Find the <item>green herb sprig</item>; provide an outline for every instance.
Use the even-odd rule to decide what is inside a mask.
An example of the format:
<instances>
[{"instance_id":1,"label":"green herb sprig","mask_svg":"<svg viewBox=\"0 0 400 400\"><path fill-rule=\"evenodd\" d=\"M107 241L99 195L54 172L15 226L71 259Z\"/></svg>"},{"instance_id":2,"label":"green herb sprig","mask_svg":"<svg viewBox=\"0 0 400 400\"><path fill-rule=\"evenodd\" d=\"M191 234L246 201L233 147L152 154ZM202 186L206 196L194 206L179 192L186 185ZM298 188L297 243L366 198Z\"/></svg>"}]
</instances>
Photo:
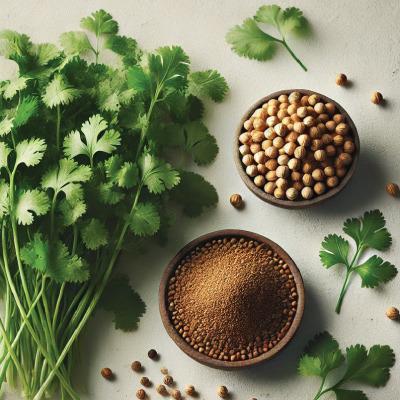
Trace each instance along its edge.
<instances>
[{"instance_id":1,"label":"green herb sprig","mask_svg":"<svg viewBox=\"0 0 400 400\"><path fill-rule=\"evenodd\" d=\"M241 26L238 25L232 28L226 35L226 41L232 46L232 50L241 56L262 61L270 60L274 56L278 46L283 46L304 71L308 69L288 45L287 38L290 34L303 35L309 31L309 25L301 10L295 7L291 7L283 9L277 5L264 5L259 8L254 18L249 18L245 20ZM259 24L264 24L272 26L277 30L279 36L273 36L260 28Z\"/></svg>"},{"instance_id":2,"label":"green herb sprig","mask_svg":"<svg viewBox=\"0 0 400 400\"><path fill-rule=\"evenodd\" d=\"M369 400L364 392L360 390L345 389L345 385L356 382L365 384L374 387L378 387L385 386L390 377L390 368L395 364L395 356L393 351L389 346L376 345L367 350L365 346L358 344L346 348L345 356L340 349L337 341L328 332L323 332L310 341L298 363L298 371L300 375L307 377L321 377L321 384L313 400L318 400L326 394L332 391L336 396L336 400ZM345 366L344 372L336 383L327 385L328 375L333 371Z\"/></svg>"},{"instance_id":3,"label":"green herb sprig","mask_svg":"<svg viewBox=\"0 0 400 400\"><path fill-rule=\"evenodd\" d=\"M215 188L199 174L185 169L191 160L201 166L213 161L218 152L217 142L203 122L204 107L201 99L208 98L220 103L229 89L225 80L216 70L191 71L189 58L180 46L162 47L144 56L135 39L119 35L118 23L103 9L81 20L82 30L61 34L62 49L51 43L34 44L27 35L11 31L0 32L0 54L18 64L18 76L0 83L0 216L1 234L0 287L5 303L4 319L0 319L0 388L5 382L23 392L25 399L38 400L45 398L80 399L71 381L77 339L98 305L113 314L116 328L128 331L135 329L145 310L145 304L131 287L127 276L115 272L121 250L142 247L145 241L164 241L174 218L172 210L180 206L185 214L194 217L219 201ZM112 65L102 63L105 53L113 53L116 63ZM177 162L176 153L185 155L185 164Z\"/></svg>"},{"instance_id":4,"label":"green herb sprig","mask_svg":"<svg viewBox=\"0 0 400 400\"><path fill-rule=\"evenodd\" d=\"M355 273L361 277L362 282L361 287L374 288L393 279L397 273L395 266L376 255L371 256L365 261L360 263L360 259L368 249L372 249L383 251L389 248L392 242L391 235L385 227L386 223L382 213L378 209L373 211L365 212L363 217L359 218L354 218L346 220L343 227L343 231L355 241L355 249L354 254L350 255L350 246L349 241L336 234L331 234L325 237L322 243L322 249L319 254L322 263L324 267L329 268L336 265L342 265L346 267L346 275L335 310L339 314L341 310L342 304L350 283L352 275Z\"/></svg>"}]
</instances>

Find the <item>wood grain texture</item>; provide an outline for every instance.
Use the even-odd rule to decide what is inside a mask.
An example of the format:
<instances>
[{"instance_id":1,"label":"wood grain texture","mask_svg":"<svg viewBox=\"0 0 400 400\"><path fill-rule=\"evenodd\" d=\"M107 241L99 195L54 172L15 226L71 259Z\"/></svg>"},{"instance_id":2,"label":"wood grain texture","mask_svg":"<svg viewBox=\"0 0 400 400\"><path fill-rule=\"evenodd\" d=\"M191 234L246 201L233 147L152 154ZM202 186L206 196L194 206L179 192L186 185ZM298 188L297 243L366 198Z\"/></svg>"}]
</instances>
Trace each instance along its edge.
<instances>
[{"instance_id":1,"label":"wood grain texture","mask_svg":"<svg viewBox=\"0 0 400 400\"><path fill-rule=\"evenodd\" d=\"M323 202L334 197L343 190L353 176L358 164L360 151L360 142L358 133L355 125L349 115L343 107L335 101L328 97L317 92L304 89L288 89L275 92L268 95L258 101L252 106L248 110L244 115L237 128L234 141L234 158L237 169L243 181L251 192L267 203L283 208L292 209L298 209L310 207ZM353 161L346 175L341 180L338 186L329 190L322 195L316 196L309 200L297 200L293 201L276 198L256 186L251 178L246 173L241 160L241 156L239 152L239 146L240 144L238 139L240 135L244 131L243 126L244 122L250 117L257 108L271 99L277 98L283 94L289 95L292 91L297 91L304 95L317 94L325 103L330 102L334 103L337 109L345 116L346 120L350 127L354 139L355 147L355 151L353 155Z\"/></svg>"},{"instance_id":2,"label":"wood grain texture","mask_svg":"<svg viewBox=\"0 0 400 400\"><path fill-rule=\"evenodd\" d=\"M168 264L162 276L159 291L159 308L162 321L167 332L180 349L193 359L207 366L215 368L229 370L252 366L260 363L272 358L278 354L293 338L300 325L304 313L305 293L303 280L300 272L296 265L289 255L277 244L271 240L261 235L248 231L232 229L226 229L213 232L203 235L192 241L183 247ZM274 347L269 351L255 358L242 361L227 361L217 360L199 352L190 346L180 335L175 329L169 317L167 299L168 284L169 280L182 259L194 249L210 240L228 238L234 237L251 239L267 245L281 257L289 267L294 278L298 295L298 302L296 314L290 328L282 340Z\"/></svg>"}]
</instances>

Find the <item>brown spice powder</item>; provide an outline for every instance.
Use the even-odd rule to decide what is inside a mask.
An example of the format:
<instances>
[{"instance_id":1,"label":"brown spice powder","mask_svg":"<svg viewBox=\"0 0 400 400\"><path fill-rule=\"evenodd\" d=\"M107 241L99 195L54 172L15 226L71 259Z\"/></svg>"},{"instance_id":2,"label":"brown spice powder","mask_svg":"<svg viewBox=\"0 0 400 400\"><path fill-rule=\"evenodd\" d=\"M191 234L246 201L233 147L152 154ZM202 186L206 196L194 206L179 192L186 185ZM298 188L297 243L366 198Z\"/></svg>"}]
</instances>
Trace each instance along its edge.
<instances>
[{"instance_id":1,"label":"brown spice powder","mask_svg":"<svg viewBox=\"0 0 400 400\"><path fill-rule=\"evenodd\" d=\"M168 301L170 317L178 333L195 349L213 358L226 361L234 361L254 358L271 349L282 339L290 327L297 309L297 294L295 282L288 266L280 256L265 245L249 239L232 237L208 242L195 250L183 259L170 279L168 289Z\"/></svg>"}]
</instances>

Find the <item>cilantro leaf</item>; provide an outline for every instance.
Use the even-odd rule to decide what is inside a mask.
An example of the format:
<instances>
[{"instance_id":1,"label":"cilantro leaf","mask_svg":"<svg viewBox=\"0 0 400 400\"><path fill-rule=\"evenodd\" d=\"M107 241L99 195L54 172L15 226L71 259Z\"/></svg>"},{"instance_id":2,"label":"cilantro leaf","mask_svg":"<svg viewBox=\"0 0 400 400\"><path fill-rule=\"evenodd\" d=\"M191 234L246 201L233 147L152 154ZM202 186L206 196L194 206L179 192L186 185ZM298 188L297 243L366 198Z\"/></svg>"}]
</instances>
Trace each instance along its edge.
<instances>
[{"instance_id":1,"label":"cilantro leaf","mask_svg":"<svg viewBox=\"0 0 400 400\"><path fill-rule=\"evenodd\" d=\"M18 128L24 125L37 113L38 109L38 101L36 97L31 96L27 96L22 98L16 110L13 122L14 127Z\"/></svg>"},{"instance_id":2,"label":"cilantro leaf","mask_svg":"<svg viewBox=\"0 0 400 400\"><path fill-rule=\"evenodd\" d=\"M24 164L29 167L37 165L41 160L47 147L44 140L36 138L31 138L33 139L24 140L18 143L15 149L16 153L15 168L20 164Z\"/></svg>"},{"instance_id":3,"label":"cilantro leaf","mask_svg":"<svg viewBox=\"0 0 400 400\"><path fill-rule=\"evenodd\" d=\"M179 184L180 180L179 174L176 170L172 169L171 165L162 161L158 159L150 153L145 153L142 157L139 162L140 169L142 174L142 181L147 187L151 193L158 194L162 193L163 191L172 189L175 186Z\"/></svg>"},{"instance_id":4,"label":"cilantro leaf","mask_svg":"<svg viewBox=\"0 0 400 400\"><path fill-rule=\"evenodd\" d=\"M382 251L387 249L391 245L392 241L391 235L385 227L386 222L381 211L377 210L372 210L374 211L365 212L363 218L358 218L348 219L344 224L343 231L354 239L358 247L367 247Z\"/></svg>"},{"instance_id":5,"label":"cilantro leaf","mask_svg":"<svg viewBox=\"0 0 400 400\"><path fill-rule=\"evenodd\" d=\"M139 93L149 91L151 83L149 75L139 66L132 66L127 72L127 80L128 86L136 92Z\"/></svg>"},{"instance_id":6,"label":"cilantro leaf","mask_svg":"<svg viewBox=\"0 0 400 400\"><path fill-rule=\"evenodd\" d=\"M390 368L394 365L395 357L392 349L388 346L382 346L376 345L370 348L369 353L363 345L355 345L346 349L347 357L347 369L343 378L344 380L361 382L375 387L384 386L390 378Z\"/></svg>"},{"instance_id":7,"label":"cilantro leaf","mask_svg":"<svg viewBox=\"0 0 400 400\"><path fill-rule=\"evenodd\" d=\"M282 10L278 5L262 5L257 11L255 17L255 21L259 22L272 25L278 27L279 25L278 19L281 14Z\"/></svg>"},{"instance_id":8,"label":"cilantro leaf","mask_svg":"<svg viewBox=\"0 0 400 400\"><path fill-rule=\"evenodd\" d=\"M62 223L64 226L68 226L72 225L82 216L86 213L87 208L85 203L81 197L77 197L73 200L65 198L61 201L59 205L59 210L62 216Z\"/></svg>"},{"instance_id":9,"label":"cilantro leaf","mask_svg":"<svg viewBox=\"0 0 400 400\"><path fill-rule=\"evenodd\" d=\"M76 255L71 255L68 250L65 244L60 241L58 241L50 246L49 242L42 239L41 233L36 233L32 241L28 242L21 250L21 258L24 263L29 266L48 276L59 283L70 282L85 282L89 277L89 273L81 258Z\"/></svg>"},{"instance_id":10,"label":"cilantro leaf","mask_svg":"<svg viewBox=\"0 0 400 400\"><path fill-rule=\"evenodd\" d=\"M94 156L97 152L112 153L121 142L120 134L112 129L106 130L108 126L107 122L98 114L88 118L90 119L83 124L81 130L85 139L85 143L82 139L79 131L71 132L64 140L64 152L67 157L73 158L79 155L86 155L90 160L92 165Z\"/></svg>"},{"instance_id":11,"label":"cilantro leaf","mask_svg":"<svg viewBox=\"0 0 400 400\"><path fill-rule=\"evenodd\" d=\"M131 188L137 184L139 180L139 171L137 165L130 162L123 162L122 157L114 155L105 161L105 165L107 177L114 183L123 188Z\"/></svg>"},{"instance_id":12,"label":"cilantro leaf","mask_svg":"<svg viewBox=\"0 0 400 400\"><path fill-rule=\"evenodd\" d=\"M195 72L190 74L188 80L188 92L193 95L197 97L208 97L217 102L221 102L225 97L228 90L228 86L226 81L224 77L220 75L218 71L214 70L208 70L204 71Z\"/></svg>"},{"instance_id":13,"label":"cilantro leaf","mask_svg":"<svg viewBox=\"0 0 400 400\"><path fill-rule=\"evenodd\" d=\"M105 183L101 183L98 188L99 195L100 201L106 204L110 205L114 205L120 202L124 197L124 193L123 193L115 188L114 184L111 182L107 182Z\"/></svg>"},{"instance_id":14,"label":"cilantro leaf","mask_svg":"<svg viewBox=\"0 0 400 400\"><path fill-rule=\"evenodd\" d=\"M123 62L125 66L132 66L137 64L140 60L142 52L139 48L136 40L125 36L114 35L110 35L105 42L105 48L106 48L121 56Z\"/></svg>"},{"instance_id":15,"label":"cilantro leaf","mask_svg":"<svg viewBox=\"0 0 400 400\"><path fill-rule=\"evenodd\" d=\"M209 134L207 127L200 121L194 121L185 125L186 141L185 146L188 151L192 154L195 162L200 165L208 164L214 160L218 152L218 146L215 137Z\"/></svg>"},{"instance_id":16,"label":"cilantro leaf","mask_svg":"<svg viewBox=\"0 0 400 400\"><path fill-rule=\"evenodd\" d=\"M108 241L108 233L104 224L96 218L92 218L89 222L85 224L81 231L82 240L87 249L92 250L96 250L101 247L106 245Z\"/></svg>"},{"instance_id":17,"label":"cilantro leaf","mask_svg":"<svg viewBox=\"0 0 400 400\"><path fill-rule=\"evenodd\" d=\"M358 390L338 389L334 389L333 392L334 392L336 396L336 400L368 400L367 396L362 391Z\"/></svg>"},{"instance_id":18,"label":"cilantro leaf","mask_svg":"<svg viewBox=\"0 0 400 400\"><path fill-rule=\"evenodd\" d=\"M248 18L243 23L241 26L238 25L232 28L228 33L225 40L232 46L232 50L241 56L260 61L272 59L276 51L277 40L260 29L254 19Z\"/></svg>"},{"instance_id":19,"label":"cilantro leaf","mask_svg":"<svg viewBox=\"0 0 400 400\"><path fill-rule=\"evenodd\" d=\"M390 369L394 364L395 359L393 351L389 346L384 346L376 345L370 348L369 353L364 346L359 344L346 348L346 359L342 354L337 343L329 333L325 332L316 336L309 344L306 349L304 354L299 361L298 371L303 376L320 376L322 380L320 388L315 398L319 398L321 394L335 392L337 400L366 400L367 396L361 390L354 390L344 389L341 387L349 382L361 382L375 387L384 386L387 382L390 376ZM346 368L341 378L337 377L338 381L330 386L326 387L327 375L333 370L341 366L346 360Z\"/></svg>"},{"instance_id":20,"label":"cilantro leaf","mask_svg":"<svg viewBox=\"0 0 400 400\"><path fill-rule=\"evenodd\" d=\"M47 107L52 108L62 105L66 105L70 103L76 99L80 95L80 91L68 85L61 75L56 75L46 88L45 92L42 98Z\"/></svg>"},{"instance_id":21,"label":"cilantro leaf","mask_svg":"<svg viewBox=\"0 0 400 400\"><path fill-rule=\"evenodd\" d=\"M397 274L397 270L394 265L388 262L385 262L379 257L375 255L372 256L366 261L354 269L360 276L362 280L362 287L373 288L378 286L382 283L385 283L393 279Z\"/></svg>"},{"instance_id":22,"label":"cilantro leaf","mask_svg":"<svg viewBox=\"0 0 400 400\"><path fill-rule=\"evenodd\" d=\"M180 171L181 182L171 193L171 198L179 204L182 205L184 213L191 217L199 216L207 208L215 205L218 201L218 195L214 187L200 175L193 172L185 171Z\"/></svg>"},{"instance_id":23,"label":"cilantro leaf","mask_svg":"<svg viewBox=\"0 0 400 400\"><path fill-rule=\"evenodd\" d=\"M319 376L324 378L333 370L341 366L344 361L344 357L336 340L328 333L324 332L316 336L308 345L303 356L300 358L298 369L300 374L304 376Z\"/></svg>"},{"instance_id":24,"label":"cilantro leaf","mask_svg":"<svg viewBox=\"0 0 400 400\"><path fill-rule=\"evenodd\" d=\"M285 36L289 33L292 33L300 35L308 33L309 29L309 24L307 20L304 16L302 11L295 7L289 7L284 10L280 13L279 18L279 25L284 36Z\"/></svg>"},{"instance_id":25,"label":"cilantro leaf","mask_svg":"<svg viewBox=\"0 0 400 400\"><path fill-rule=\"evenodd\" d=\"M0 220L2 220L5 216L9 214L9 185L5 180L1 179L0 180Z\"/></svg>"},{"instance_id":26,"label":"cilantro leaf","mask_svg":"<svg viewBox=\"0 0 400 400\"><path fill-rule=\"evenodd\" d=\"M97 36L113 34L117 34L119 29L118 24L112 17L109 13L108 13L102 9L92 13L91 16L86 17L81 20L81 27L88 30L93 33Z\"/></svg>"},{"instance_id":27,"label":"cilantro leaf","mask_svg":"<svg viewBox=\"0 0 400 400\"><path fill-rule=\"evenodd\" d=\"M129 284L129 278L123 275L116 276L108 284L103 294L100 302L100 306L107 311L112 312L114 315L115 328L125 331L131 331L137 329L140 318L142 317L146 310L146 306L138 293L133 290Z\"/></svg>"},{"instance_id":28,"label":"cilantro leaf","mask_svg":"<svg viewBox=\"0 0 400 400\"><path fill-rule=\"evenodd\" d=\"M0 142L0 168L7 167L8 165L8 157L11 152L11 150L5 142Z\"/></svg>"},{"instance_id":29,"label":"cilantro leaf","mask_svg":"<svg viewBox=\"0 0 400 400\"><path fill-rule=\"evenodd\" d=\"M184 86L189 72L189 59L181 47L175 46L170 47L166 46L158 49L153 53L148 56L148 65L153 81L156 85L167 87L177 88L181 86Z\"/></svg>"},{"instance_id":30,"label":"cilantro leaf","mask_svg":"<svg viewBox=\"0 0 400 400\"><path fill-rule=\"evenodd\" d=\"M28 53L32 46L32 43L27 35L23 34L10 30L4 30L0 32L0 55L8 59L16 61L17 63Z\"/></svg>"},{"instance_id":31,"label":"cilantro leaf","mask_svg":"<svg viewBox=\"0 0 400 400\"><path fill-rule=\"evenodd\" d=\"M87 33L76 31L78 32L67 32L63 33L60 37L60 41L63 49L66 54L71 56L76 55L81 55L85 54L90 51L94 52L94 50L86 34Z\"/></svg>"},{"instance_id":32,"label":"cilantro leaf","mask_svg":"<svg viewBox=\"0 0 400 400\"><path fill-rule=\"evenodd\" d=\"M27 87L28 78L24 77L19 77L15 79L7 82L4 88L3 95L3 96L6 100L10 100L19 92L23 90Z\"/></svg>"},{"instance_id":33,"label":"cilantro leaf","mask_svg":"<svg viewBox=\"0 0 400 400\"><path fill-rule=\"evenodd\" d=\"M19 196L16 204L16 208L15 212L18 223L22 225L32 225L34 218L34 214L40 216L46 214L50 207L49 199L45 193L36 189L32 190L23 191Z\"/></svg>"},{"instance_id":34,"label":"cilantro leaf","mask_svg":"<svg viewBox=\"0 0 400 400\"><path fill-rule=\"evenodd\" d=\"M71 159L61 159L58 166L52 168L46 172L42 179L41 184L43 188L48 189L50 188L54 190L55 195L62 191L68 196L75 187L74 184L88 181L91 178L92 174L90 167L83 165L78 165L78 163Z\"/></svg>"},{"instance_id":35,"label":"cilantro leaf","mask_svg":"<svg viewBox=\"0 0 400 400\"><path fill-rule=\"evenodd\" d=\"M151 203L138 203L129 221L130 227L133 233L138 236L152 236L159 230L160 226L160 217L158 212L155 206Z\"/></svg>"},{"instance_id":36,"label":"cilantro leaf","mask_svg":"<svg viewBox=\"0 0 400 400\"><path fill-rule=\"evenodd\" d=\"M342 237L335 234L331 234L324 238L324 242L322 244L323 250L319 253L322 264L328 268L337 264L341 264L348 265L349 244L347 240Z\"/></svg>"},{"instance_id":37,"label":"cilantro leaf","mask_svg":"<svg viewBox=\"0 0 400 400\"><path fill-rule=\"evenodd\" d=\"M0 122L0 136L4 136L11 132L14 126L14 118L11 118L7 116Z\"/></svg>"}]
</instances>

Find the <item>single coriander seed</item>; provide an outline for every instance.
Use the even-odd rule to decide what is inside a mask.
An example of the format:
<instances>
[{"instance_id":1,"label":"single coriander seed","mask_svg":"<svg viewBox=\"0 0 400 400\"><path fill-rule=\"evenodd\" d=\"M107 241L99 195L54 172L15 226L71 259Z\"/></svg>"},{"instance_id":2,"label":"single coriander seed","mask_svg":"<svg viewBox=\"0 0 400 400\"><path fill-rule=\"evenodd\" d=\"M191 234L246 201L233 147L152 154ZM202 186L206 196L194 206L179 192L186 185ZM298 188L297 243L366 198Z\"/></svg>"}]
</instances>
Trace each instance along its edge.
<instances>
[{"instance_id":1,"label":"single coriander seed","mask_svg":"<svg viewBox=\"0 0 400 400\"><path fill-rule=\"evenodd\" d=\"M386 186L386 190L389 195L393 197L398 197L400 193L400 190L398 185L394 183L388 183Z\"/></svg>"},{"instance_id":2,"label":"single coriander seed","mask_svg":"<svg viewBox=\"0 0 400 400\"><path fill-rule=\"evenodd\" d=\"M166 375L168 375L168 369L166 367L162 367L160 370L161 374Z\"/></svg>"},{"instance_id":3,"label":"single coriander seed","mask_svg":"<svg viewBox=\"0 0 400 400\"><path fill-rule=\"evenodd\" d=\"M154 349L152 349L148 351L148 357L153 360L159 359L157 358L159 357L157 351Z\"/></svg>"},{"instance_id":4,"label":"single coriander seed","mask_svg":"<svg viewBox=\"0 0 400 400\"><path fill-rule=\"evenodd\" d=\"M162 395L166 395L168 393L166 388L163 384L159 384L156 389L159 394Z\"/></svg>"},{"instance_id":5,"label":"single coriander seed","mask_svg":"<svg viewBox=\"0 0 400 400\"><path fill-rule=\"evenodd\" d=\"M136 396L139 400L141 400L145 399L146 395L146 394L145 390L141 389L139 389L138 391L137 389Z\"/></svg>"},{"instance_id":6,"label":"single coriander seed","mask_svg":"<svg viewBox=\"0 0 400 400\"><path fill-rule=\"evenodd\" d=\"M140 362L138 361L134 361L131 365L131 369L136 372L140 372L142 370L142 366Z\"/></svg>"},{"instance_id":7,"label":"single coriander seed","mask_svg":"<svg viewBox=\"0 0 400 400\"><path fill-rule=\"evenodd\" d=\"M189 396L194 396L196 393L196 391L193 385L188 385L185 389L185 393Z\"/></svg>"},{"instance_id":8,"label":"single coriander seed","mask_svg":"<svg viewBox=\"0 0 400 400\"><path fill-rule=\"evenodd\" d=\"M172 376L168 375L165 375L163 381L165 385L170 386L173 384L173 380Z\"/></svg>"},{"instance_id":9,"label":"single coriander seed","mask_svg":"<svg viewBox=\"0 0 400 400\"><path fill-rule=\"evenodd\" d=\"M237 208L241 208L243 205L243 200L241 195L239 194L232 194L230 197L230 202L233 207ZM167 371L166 375L168 373L168 369Z\"/></svg>"},{"instance_id":10,"label":"single coriander seed","mask_svg":"<svg viewBox=\"0 0 400 400\"><path fill-rule=\"evenodd\" d=\"M180 400L182 397L180 390L175 389L171 391L171 396L176 400Z\"/></svg>"},{"instance_id":11,"label":"single coriander seed","mask_svg":"<svg viewBox=\"0 0 400 400\"><path fill-rule=\"evenodd\" d=\"M400 316L400 314L399 310L395 307L392 306L387 309L386 314L387 317L392 320L398 320Z\"/></svg>"},{"instance_id":12,"label":"single coriander seed","mask_svg":"<svg viewBox=\"0 0 400 400\"><path fill-rule=\"evenodd\" d=\"M140 381L141 384L146 387L150 387L151 386L151 382L149 378L144 376L144 377L141 378Z\"/></svg>"},{"instance_id":13,"label":"single coriander seed","mask_svg":"<svg viewBox=\"0 0 400 400\"><path fill-rule=\"evenodd\" d=\"M346 75L342 73L341 73L336 76L336 84L339 86L344 86L346 85L348 80Z\"/></svg>"},{"instance_id":14,"label":"single coriander seed","mask_svg":"<svg viewBox=\"0 0 400 400\"><path fill-rule=\"evenodd\" d=\"M377 105L381 104L383 100L383 96L380 92L376 91L371 95L371 102Z\"/></svg>"},{"instance_id":15,"label":"single coriander seed","mask_svg":"<svg viewBox=\"0 0 400 400\"><path fill-rule=\"evenodd\" d=\"M218 396L224 399L227 398L229 393L227 387L225 386L220 386L219 388L218 386L217 392Z\"/></svg>"},{"instance_id":16,"label":"single coriander seed","mask_svg":"<svg viewBox=\"0 0 400 400\"><path fill-rule=\"evenodd\" d=\"M104 379L108 380L112 380L114 377L114 375L111 369L109 368L104 368L101 370L101 374Z\"/></svg>"}]
</instances>

